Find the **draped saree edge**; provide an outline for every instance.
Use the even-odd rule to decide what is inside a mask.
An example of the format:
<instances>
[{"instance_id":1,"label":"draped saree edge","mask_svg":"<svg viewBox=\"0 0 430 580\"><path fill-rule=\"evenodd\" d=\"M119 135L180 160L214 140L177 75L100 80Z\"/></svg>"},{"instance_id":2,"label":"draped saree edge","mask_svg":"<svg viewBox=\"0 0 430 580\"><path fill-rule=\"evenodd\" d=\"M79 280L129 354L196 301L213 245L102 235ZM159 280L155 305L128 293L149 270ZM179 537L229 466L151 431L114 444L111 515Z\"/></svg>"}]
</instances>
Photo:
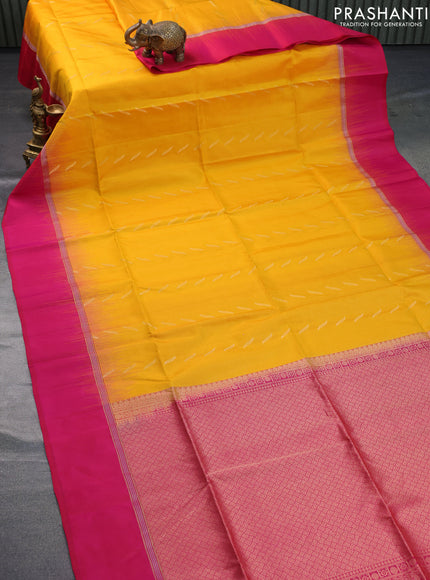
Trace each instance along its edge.
<instances>
[{"instance_id":1,"label":"draped saree edge","mask_svg":"<svg viewBox=\"0 0 430 580\"><path fill-rule=\"evenodd\" d=\"M4 226L10 268L13 273L14 289L21 318L37 404L55 489L59 502L74 569L83 578L124 577L124 559L127 559L127 578L162 578L156 562L142 548L142 521L133 509L133 495L127 485L118 448L114 443L116 427L106 415L106 402L100 392L71 284L49 207L49 194L44 183L42 161L38 159L16 189L7 209L8 224ZM343 44L345 137L350 140L353 155L374 188L394 210L404 226L424 248L430 249L430 235L428 228L430 209L428 189L396 149L385 111L385 75L377 74L371 84L364 87L351 72L357 56L357 43L363 53L363 62L368 61L368 75L373 71L372 57L379 43L361 35ZM411 184L405 198L397 184L384 183L383 176L395 167L404 171ZM59 341L62 327L73 332L73 340ZM366 139L376 126L378 130L377 140L370 148ZM32 73L38 70L36 55L24 41L24 49L33 54ZM32 77L20 68L20 79L27 87ZM61 361L64 356L75 358L75 365L62 365ZM33 296L28 291L29 272L33 274ZM45 352L54 353L55 358L47 362ZM21 229L14 228L14 220L21 222ZM358 109L357 103L365 106L366 114ZM40 238L46 242L43 247L37 245ZM87 550L88 544L94 544L92 552ZM26 197L26 204L20 202L20 196ZM378 64L382 62L380 53L376 60ZM40 334L41 324L44 328L42 340ZM26 225L24 239L22 224Z\"/></svg>"},{"instance_id":2,"label":"draped saree edge","mask_svg":"<svg viewBox=\"0 0 430 580\"><path fill-rule=\"evenodd\" d=\"M386 73L382 74L379 67L385 65L382 47L375 38L368 36L357 40L353 40L339 45L340 66L343 83L342 101L344 122L343 130L349 146L351 157L365 177L381 198L384 203L388 205L397 216L403 227L415 240L424 252L429 255L430 249L430 200L429 187L405 159L401 156L396 147L393 133L388 120L386 100ZM391 183L386 178L394 173L402 173L403 177L402 182ZM357 61L357 41L360 49L360 75L354 75L354 66ZM361 75L368 75L369 82L365 86L361 79ZM404 182L408 182L408 187L404 187Z\"/></svg>"},{"instance_id":3,"label":"draped saree edge","mask_svg":"<svg viewBox=\"0 0 430 580\"><path fill-rule=\"evenodd\" d=\"M122 578L126 561L127 578L161 579L161 575L143 518L132 492L133 484L122 459L114 422L108 419L111 411L98 385L94 366L84 334L78 308L49 207L49 196L44 179L42 161L39 157L15 189L6 209L7 224L3 225L9 265L22 326L37 407L54 486L62 517L74 571L79 578ZM14 227L14 219L25 226L24 230ZM30 293L28 283L29 271L33 281ZM66 356L73 360L72 366L63 362ZM59 340L65 329L69 339ZM26 198L26 204L21 202L21 196ZM141 548L144 540L146 551Z\"/></svg>"},{"instance_id":4,"label":"draped saree edge","mask_svg":"<svg viewBox=\"0 0 430 580\"><path fill-rule=\"evenodd\" d=\"M319 19L311 15L299 12L258 22L253 22L236 27L228 27L208 30L188 37L186 42L185 57L183 62L174 62L173 57L168 55L162 65L155 64L153 58L143 57L143 48L138 49L135 53L136 57L153 73L173 73L198 66L223 62L235 56L272 53L284 50L303 43L320 44L328 44L341 42L349 38L364 37L362 33L350 29L346 29L330 22ZM240 29L240 37L233 34ZM311 34L313 40L309 40Z\"/></svg>"}]
</instances>

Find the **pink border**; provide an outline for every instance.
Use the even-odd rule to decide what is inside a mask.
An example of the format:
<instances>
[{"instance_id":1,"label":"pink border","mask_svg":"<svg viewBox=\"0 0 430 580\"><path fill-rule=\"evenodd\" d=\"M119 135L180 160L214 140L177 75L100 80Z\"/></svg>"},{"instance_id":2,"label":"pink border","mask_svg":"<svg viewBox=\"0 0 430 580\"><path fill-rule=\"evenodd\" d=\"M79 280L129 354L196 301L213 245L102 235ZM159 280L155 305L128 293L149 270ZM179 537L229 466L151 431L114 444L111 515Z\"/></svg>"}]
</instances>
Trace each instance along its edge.
<instances>
[{"instance_id":1,"label":"pink border","mask_svg":"<svg viewBox=\"0 0 430 580\"><path fill-rule=\"evenodd\" d=\"M295 363L291 363L278 367L212 383L183 387L174 387L174 394L175 400L180 401L184 407L192 407L212 401L232 397L275 387L308 379L313 376L326 374L338 369L351 368L365 364L372 363L376 360L382 360L392 357L402 357L421 350L430 351L430 341L427 336L418 334L410 336L417 341L406 343L401 339L393 339L384 343L358 348L335 355L330 355L314 358L303 359Z\"/></svg>"},{"instance_id":2,"label":"pink border","mask_svg":"<svg viewBox=\"0 0 430 580\"><path fill-rule=\"evenodd\" d=\"M388 122L386 99L386 77L387 73L383 51L378 41L373 36L367 36L358 40L353 39L344 43L340 49L340 63L344 78L345 125L344 130L347 139L350 143L350 152L363 174L398 218L404 228L410 233L425 252L429 255L430 247L430 188L396 149L393 132Z\"/></svg>"},{"instance_id":3,"label":"pink border","mask_svg":"<svg viewBox=\"0 0 430 580\"><path fill-rule=\"evenodd\" d=\"M306 43L317 44L326 44L337 43L352 37L365 37L362 33L347 29L304 13L294 13L260 22L250 24L238 27L229 27L207 31L187 38L185 48L185 60L181 63L175 62L172 55L165 54L165 60L163 65L155 65L153 58L146 58L142 56L142 48L135 52L138 59L153 72L162 73L170 73L192 68L199 65L219 63L238 55L250 55L271 53L286 49L298 44Z\"/></svg>"},{"instance_id":4,"label":"pink border","mask_svg":"<svg viewBox=\"0 0 430 580\"><path fill-rule=\"evenodd\" d=\"M151 580L162 577L156 561L154 574L142 540L142 534L147 530L139 528L136 500L132 503L118 452L113 440L106 415L111 410L101 400L74 296L61 254L60 247L47 200L40 155L13 192L7 206L3 226L14 290L20 315L38 412L54 485L68 542L73 569L77 578L90 580L116 578Z\"/></svg>"},{"instance_id":5,"label":"pink border","mask_svg":"<svg viewBox=\"0 0 430 580\"><path fill-rule=\"evenodd\" d=\"M30 42L24 33L22 40L20 52L20 57L18 71L18 81L26 87L31 89L35 87L34 75L37 75L42 78L41 84L44 90L44 100L46 100L48 95L51 100L53 99L46 76L38 60L35 47L31 46Z\"/></svg>"},{"instance_id":6,"label":"pink border","mask_svg":"<svg viewBox=\"0 0 430 580\"><path fill-rule=\"evenodd\" d=\"M5 213L4 228L10 268L22 323L37 404L55 489L59 502L75 574L79 578L97 579L101 578L153 579L154 575L142 542L142 537L100 397L72 289L70 285L46 198L41 163L38 159L14 191ZM399 218L430 248L430 190L396 150L386 114L385 89L385 69L379 43L371 38L310 17L290 19L283 48L311 39L313 43L345 42L342 49L345 70L346 136L351 142L353 152L365 175L372 180L382 196L401 214ZM24 42L20 81L31 86L34 73L44 76L33 50ZM231 30L210 32L212 47L231 50ZM246 29L245 38L255 40L255 33L261 40L259 24ZM405 175L402 183L391 183L388 178L395 170ZM189 40L206 44L204 35ZM220 51L215 62L230 58ZM360 75L354 76L354 70L359 63ZM276 27L289 22L276 20ZM274 21L265 25L273 31ZM362 71L369 74L364 83ZM183 68L196 65L185 62ZM369 135L374 135L369 146Z\"/></svg>"}]
</instances>

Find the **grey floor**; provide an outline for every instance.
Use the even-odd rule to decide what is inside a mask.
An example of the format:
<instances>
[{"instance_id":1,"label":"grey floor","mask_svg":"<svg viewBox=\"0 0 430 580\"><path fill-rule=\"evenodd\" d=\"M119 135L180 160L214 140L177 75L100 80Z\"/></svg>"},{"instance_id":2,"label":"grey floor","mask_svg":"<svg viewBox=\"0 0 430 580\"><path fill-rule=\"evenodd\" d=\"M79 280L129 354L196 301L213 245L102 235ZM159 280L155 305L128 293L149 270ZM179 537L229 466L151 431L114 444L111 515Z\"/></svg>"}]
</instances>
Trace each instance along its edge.
<instances>
[{"instance_id":1,"label":"grey floor","mask_svg":"<svg viewBox=\"0 0 430 580\"><path fill-rule=\"evenodd\" d=\"M0 248L0 516L0 580L73 580L73 576L56 500L52 490L50 472L46 459L28 372L20 324L12 291L3 244ZM398 149L425 180L430 184L430 45L424 46L384 47L389 70L388 93L388 110ZM0 206L2 214L9 194L24 172L25 166L21 155L31 134L31 124L28 111L29 91L21 87L16 79L19 54L16 49L0 49Z\"/></svg>"}]
</instances>

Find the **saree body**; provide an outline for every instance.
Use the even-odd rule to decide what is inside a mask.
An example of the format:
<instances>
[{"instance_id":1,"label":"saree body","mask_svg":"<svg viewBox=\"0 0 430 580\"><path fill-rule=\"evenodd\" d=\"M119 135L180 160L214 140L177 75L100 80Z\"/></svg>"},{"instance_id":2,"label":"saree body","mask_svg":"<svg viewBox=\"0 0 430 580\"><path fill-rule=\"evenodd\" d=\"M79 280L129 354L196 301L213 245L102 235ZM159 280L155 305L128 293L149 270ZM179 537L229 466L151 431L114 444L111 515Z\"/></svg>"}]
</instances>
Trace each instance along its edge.
<instances>
[{"instance_id":1,"label":"saree body","mask_svg":"<svg viewBox=\"0 0 430 580\"><path fill-rule=\"evenodd\" d=\"M264 1L237 8L190 1L184 26L191 38L207 40L228 28L236 43L258 24L274 36L285 25L286 50L236 57L164 74L152 73L113 39L140 17L179 21L177 4L139 13L139 5L99 1L84 24L77 7L44 2L31 4L26 21L27 50L34 60L22 63L21 78L26 83L37 68L67 109L40 159L10 199L5 225L11 267L47 449L77 577L121 578L126 565L128 578L318 578L383 578L386 570L400 578L427 578L430 543L428 486L429 324L428 188L396 151L386 117L384 86L386 70L380 47L368 36L346 33L291 9ZM36 30L43 25L49 29L48 41L36 46ZM98 18L105 22L96 44L89 33Z\"/></svg>"}]
</instances>

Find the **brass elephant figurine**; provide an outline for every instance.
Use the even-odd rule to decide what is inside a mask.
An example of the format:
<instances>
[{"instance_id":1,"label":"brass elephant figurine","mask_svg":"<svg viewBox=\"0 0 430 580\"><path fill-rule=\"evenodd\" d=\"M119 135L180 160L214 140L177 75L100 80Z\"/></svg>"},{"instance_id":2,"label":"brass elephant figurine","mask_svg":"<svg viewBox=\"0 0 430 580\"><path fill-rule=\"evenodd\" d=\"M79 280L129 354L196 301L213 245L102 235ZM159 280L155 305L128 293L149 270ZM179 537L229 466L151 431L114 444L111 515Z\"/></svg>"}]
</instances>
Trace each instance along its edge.
<instances>
[{"instance_id":1,"label":"brass elephant figurine","mask_svg":"<svg viewBox=\"0 0 430 580\"><path fill-rule=\"evenodd\" d=\"M125 31L125 42L133 48L129 50L135 51L142 47L144 48L143 55L147 57L155 56L155 64L163 64L164 60L163 52L167 52L175 55L176 62L183 62L184 58L184 49L186 38L186 31L176 23L172 21L162 21L154 24L150 19L145 25L140 18L138 23L134 24ZM135 33L134 37L131 36Z\"/></svg>"}]
</instances>

